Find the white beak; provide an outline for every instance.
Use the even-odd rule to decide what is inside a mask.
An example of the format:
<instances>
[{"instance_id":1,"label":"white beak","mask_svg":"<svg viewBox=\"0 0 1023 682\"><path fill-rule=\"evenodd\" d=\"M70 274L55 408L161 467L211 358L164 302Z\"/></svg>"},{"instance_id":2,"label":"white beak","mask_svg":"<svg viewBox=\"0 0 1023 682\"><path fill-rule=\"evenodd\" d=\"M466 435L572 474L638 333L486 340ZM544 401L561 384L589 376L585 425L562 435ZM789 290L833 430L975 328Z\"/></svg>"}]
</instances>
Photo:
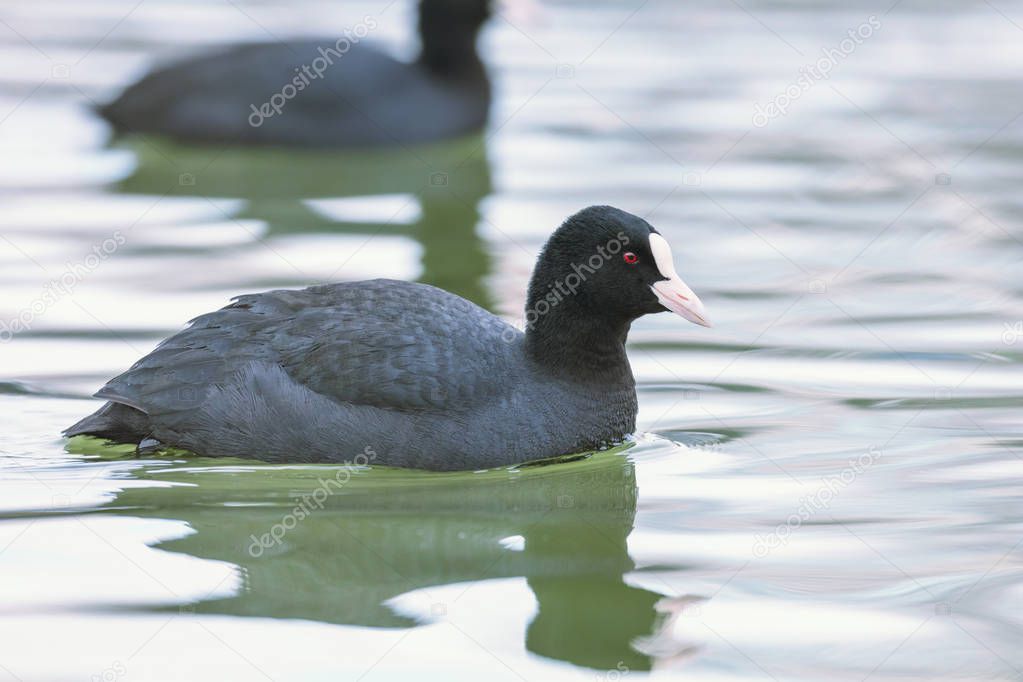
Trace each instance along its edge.
<instances>
[{"instance_id":1,"label":"white beak","mask_svg":"<svg viewBox=\"0 0 1023 682\"><path fill-rule=\"evenodd\" d=\"M706 318L703 304L693 291L684 283L675 270L671 250L666 240L659 234L651 233L649 240L655 263L660 273L665 279L654 283L651 287L660 304L669 310L698 325L710 327L710 323Z\"/></svg>"}]
</instances>

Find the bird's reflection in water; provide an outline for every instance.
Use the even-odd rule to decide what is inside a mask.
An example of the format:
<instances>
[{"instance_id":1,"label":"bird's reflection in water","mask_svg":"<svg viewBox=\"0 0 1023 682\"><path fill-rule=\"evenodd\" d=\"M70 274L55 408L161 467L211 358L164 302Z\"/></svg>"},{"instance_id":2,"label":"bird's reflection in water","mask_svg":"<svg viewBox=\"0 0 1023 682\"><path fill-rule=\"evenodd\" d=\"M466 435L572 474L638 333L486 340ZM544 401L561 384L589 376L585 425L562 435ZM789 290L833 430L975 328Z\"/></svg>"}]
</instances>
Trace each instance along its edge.
<instances>
[{"instance_id":1,"label":"bird's reflection in water","mask_svg":"<svg viewBox=\"0 0 1023 682\"><path fill-rule=\"evenodd\" d=\"M622 576L635 568L625 546L635 516L637 493L633 464L620 452L605 452L584 460L547 466L473 473L435 474L377 468L356 470L323 466L282 467L189 460L182 466L141 467L135 475L160 481L162 486L123 489L110 504L110 512L136 517L180 518L196 532L158 545L160 549L240 566L245 584L236 595L196 604L196 612L247 617L293 618L371 627L406 628L431 619L398 614L388 603L401 595L428 587L514 577L525 578L539 605L524 638L529 652L595 669L649 670L651 658L637 650L634 643L655 632L659 594L626 585ZM502 617L494 603L477 602L470 588L459 600L461 604ZM295 512L303 494L311 501L307 515ZM330 494L313 494L324 487Z\"/></svg>"},{"instance_id":2,"label":"bird's reflection in water","mask_svg":"<svg viewBox=\"0 0 1023 682\"><path fill-rule=\"evenodd\" d=\"M480 219L480 203L492 190L485 141L480 135L428 146L380 151L302 151L268 148L224 148L178 145L157 138L132 136L115 143L132 149L139 162L134 172L116 186L119 191L130 194L216 198L241 198L246 206L230 218L259 220L268 226L267 237L316 233L327 234L407 236L422 245L422 271L418 280L452 291L487 308L491 302L483 283L491 264L485 246L475 231ZM352 198L379 199L387 195L400 195L397 211L387 210L395 201L382 201L372 216L345 217L343 207L339 216L315 208L310 200ZM412 222L402 216L418 215Z\"/></svg>"}]
</instances>

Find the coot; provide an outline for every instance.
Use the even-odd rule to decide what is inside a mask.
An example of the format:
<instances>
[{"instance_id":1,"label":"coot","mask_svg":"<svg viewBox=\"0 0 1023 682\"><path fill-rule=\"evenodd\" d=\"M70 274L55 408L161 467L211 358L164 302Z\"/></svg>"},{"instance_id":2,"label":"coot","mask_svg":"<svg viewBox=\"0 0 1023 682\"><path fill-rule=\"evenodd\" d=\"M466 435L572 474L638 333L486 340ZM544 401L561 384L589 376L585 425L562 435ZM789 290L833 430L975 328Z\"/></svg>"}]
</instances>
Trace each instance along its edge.
<instances>
[{"instance_id":1,"label":"coot","mask_svg":"<svg viewBox=\"0 0 1023 682\"><path fill-rule=\"evenodd\" d=\"M86 434L124 443L173 446L207 456L251 457L279 462L363 462L435 470L478 469L564 455L596 448L618 441L634 430L637 405L634 381L624 346L631 323L644 314L672 311L697 324L707 325L702 303L676 273L667 241L646 220L610 206L593 206L570 216L551 236L542 251L529 284L524 333L463 298L428 285L385 280L333 284L239 296L228 306L197 318L95 394L109 403L65 431L66 436Z\"/></svg>"},{"instance_id":2,"label":"coot","mask_svg":"<svg viewBox=\"0 0 1023 682\"><path fill-rule=\"evenodd\" d=\"M160 134L186 142L311 147L374 147L431 142L472 132L485 126L490 100L490 83L476 51L476 36L490 12L489 0L419 0L420 57L411 63L401 62L362 41L376 25L377 19L369 15L343 35L318 40L240 45L222 52L191 58L149 74L98 111L120 132Z\"/></svg>"}]
</instances>

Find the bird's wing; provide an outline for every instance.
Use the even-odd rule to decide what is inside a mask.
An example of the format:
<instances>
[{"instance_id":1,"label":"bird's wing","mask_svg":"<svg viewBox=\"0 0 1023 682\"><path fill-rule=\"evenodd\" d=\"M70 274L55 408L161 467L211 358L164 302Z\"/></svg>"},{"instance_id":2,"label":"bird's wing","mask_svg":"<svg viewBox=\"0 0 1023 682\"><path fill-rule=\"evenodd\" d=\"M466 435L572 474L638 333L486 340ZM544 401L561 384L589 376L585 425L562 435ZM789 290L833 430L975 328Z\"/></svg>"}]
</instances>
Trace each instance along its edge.
<instances>
[{"instance_id":1,"label":"bird's wing","mask_svg":"<svg viewBox=\"0 0 1023 682\"><path fill-rule=\"evenodd\" d=\"M152 416L200 409L210 386L230 384L245 368L261 364L279 365L293 381L337 402L404 410L443 410L450 413L476 405L502 392L515 368L510 345L521 343L521 333L467 300L427 285L383 280L312 287L304 290L281 290L238 297L231 305L193 320L188 328L169 338L124 373L110 381L96 396L135 407Z\"/></svg>"}]
</instances>

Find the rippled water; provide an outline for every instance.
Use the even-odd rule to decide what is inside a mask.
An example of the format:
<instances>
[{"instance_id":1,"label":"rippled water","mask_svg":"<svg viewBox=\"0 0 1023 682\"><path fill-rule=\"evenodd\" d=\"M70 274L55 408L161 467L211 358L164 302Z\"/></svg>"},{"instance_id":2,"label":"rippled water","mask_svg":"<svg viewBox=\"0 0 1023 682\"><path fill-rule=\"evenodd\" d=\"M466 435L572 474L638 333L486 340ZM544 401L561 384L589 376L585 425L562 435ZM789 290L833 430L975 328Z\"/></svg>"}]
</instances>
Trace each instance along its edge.
<instances>
[{"instance_id":1,"label":"rippled water","mask_svg":"<svg viewBox=\"0 0 1023 682\"><path fill-rule=\"evenodd\" d=\"M341 155L183 149L155 139L116 141L88 108L159 61L223 42L341 31L368 13L380 17L376 37L407 51L408 3L219 3L68 1L7 4L0 11L0 319L25 323L0 349L0 679L467 679L572 680L653 676L712 680L1023 679L1023 504L1023 354L1019 164L1023 156L1023 2L860 3L561 1L509 8L483 36L498 95L491 127L484 137L403 153ZM640 436L619 449L575 462L469 474L431 474L361 467L285 466L167 456L142 460L86 440L68 444L58 431L95 407L91 392L190 318L243 291L381 276L434 282L517 319L536 250L560 218L589 203L611 203L647 216L675 245L681 273L705 301L716 327L705 331L666 315L640 320L629 339L640 395ZM802 89L799 75L865 24L872 34ZM785 115L753 117L795 83Z\"/></svg>"}]
</instances>

